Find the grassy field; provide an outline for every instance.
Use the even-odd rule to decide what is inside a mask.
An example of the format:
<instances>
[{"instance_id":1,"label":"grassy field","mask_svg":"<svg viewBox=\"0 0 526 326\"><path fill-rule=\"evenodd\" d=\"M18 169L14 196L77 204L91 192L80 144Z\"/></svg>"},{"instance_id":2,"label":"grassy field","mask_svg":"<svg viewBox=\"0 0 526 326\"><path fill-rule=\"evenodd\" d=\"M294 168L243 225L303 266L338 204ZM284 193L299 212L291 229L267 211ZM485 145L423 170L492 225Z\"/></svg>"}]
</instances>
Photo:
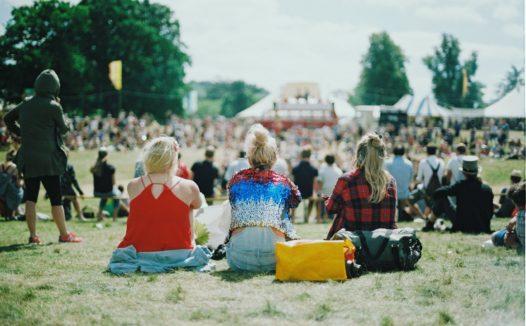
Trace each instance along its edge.
<instances>
[{"instance_id":1,"label":"grassy field","mask_svg":"<svg viewBox=\"0 0 526 326\"><path fill-rule=\"evenodd\" d=\"M272 274L234 273L229 271L225 260L217 262L215 272L199 273L183 271L157 275L139 274L118 278L104 271L112 251L125 233L125 220L116 223L106 222L103 228L97 228L94 222L69 222L69 228L85 238L82 244L58 244L56 227L51 222L38 222L38 232L46 244L41 246L27 246L27 226L21 222L0 222L0 325L65 325L82 324L112 325L251 324L262 325L315 324L319 323L357 325L524 325L524 274L525 266L524 259L513 251L500 248L481 248L488 235L418 233L424 247L423 257L413 272L370 273L346 282L294 283L276 283ZM524 169L524 161L496 161L482 160L484 178L497 190L508 183L509 171L514 168ZM85 191L90 194L91 179L88 170L96 156L95 152L72 153L71 158ZM133 165L138 153L110 153L110 161L117 166L117 179L124 184L133 175ZM327 224L297 224L297 230L304 238L319 239L325 236L329 228ZM182 158L189 164L203 156L202 151L185 151ZM506 225L507 219L494 219L493 230ZM49 214L49 205L40 200L38 210ZM401 225L419 228L421 224L407 223ZM85 204L96 207L95 200L87 200Z\"/></svg>"}]
</instances>

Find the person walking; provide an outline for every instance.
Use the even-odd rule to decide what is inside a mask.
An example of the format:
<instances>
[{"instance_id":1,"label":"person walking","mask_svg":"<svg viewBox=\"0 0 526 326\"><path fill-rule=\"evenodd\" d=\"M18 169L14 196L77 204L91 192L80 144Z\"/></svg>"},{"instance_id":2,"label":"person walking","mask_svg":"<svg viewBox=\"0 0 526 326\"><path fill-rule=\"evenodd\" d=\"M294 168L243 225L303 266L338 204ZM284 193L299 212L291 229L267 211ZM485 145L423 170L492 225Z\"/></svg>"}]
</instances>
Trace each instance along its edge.
<instances>
[{"instance_id":1,"label":"person walking","mask_svg":"<svg viewBox=\"0 0 526 326\"><path fill-rule=\"evenodd\" d=\"M5 115L4 120L9 131L21 138L21 146L17 154L16 161L18 169L22 172L26 189L25 193L26 219L30 235L28 243L40 244L41 240L36 231L36 206L41 183L48 193L51 206L51 213L54 221L59 231L59 242L81 242L81 238L67 230L60 186L60 176L65 172L67 163L67 150L61 138L68 130L64 119L59 97L60 83L58 76L53 70L48 69L41 72L35 81L35 96L25 100Z\"/></svg>"},{"instance_id":2,"label":"person walking","mask_svg":"<svg viewBox=\"0 0 526 326\"><path fill-rule=\"evenodd\" d=\"M304 217L304 222L308 223L311 212L317 199L312 195L315 195L317 190L317 183L318 171L309 161L312 153L310 147L305 147L301 153L301 161L292 170L294 181L298 186L300 192L303 199L307 199L308 203L306 215ZM316 209L317 222L321 222L318 209ZM295 217L295 211L293 211L293 222Z\"/></svg>"}]
</instances>

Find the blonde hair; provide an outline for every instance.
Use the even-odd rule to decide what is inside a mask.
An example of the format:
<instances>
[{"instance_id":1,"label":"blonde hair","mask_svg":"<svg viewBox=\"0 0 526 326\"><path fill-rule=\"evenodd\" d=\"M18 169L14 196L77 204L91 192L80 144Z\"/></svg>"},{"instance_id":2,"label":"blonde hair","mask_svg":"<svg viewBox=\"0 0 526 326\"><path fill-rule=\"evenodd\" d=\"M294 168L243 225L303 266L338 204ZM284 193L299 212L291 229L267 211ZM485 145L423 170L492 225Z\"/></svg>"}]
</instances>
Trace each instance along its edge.
<instances>
[{"instance_id":1,"label":"blonde hair","mask_svg":"<svg viewBox=\"0 0 526 326\"><path fill-rule=\"evenodd\" d=\"M357 154L355 164L356 168L363 169L365 172L365 177L367 182L371 188L371 195L369 199L371 203L380 203L385 197L390 179L390 175L384 169L385 145L382 140L377 134L370 133L363 136L358 145Z\"/></svg>"},{"instance_id":2,"label":"blonde hair","mask_svg":"<svg viewBox=\"0 0 526 326\"><path fill-rule=\"evenodd\" d=\"M176 140L172 137L164 136L160 136L149 141L145 146L143 150L143 160L146 173L160 173L168 171L172 169L176 166L178 158L179 146Z\"/></svg>"},{"instance_id":3,"label":"blonde hair","mask_svg":"<svg viewBox=\"0 0 526 326\"><path fill-rule=\"evenodd\" d=\"M277 147L275 139L270 135L269 131L260 124L255 124L248 130L245 142L245 149L250 165L255 168L270 168L275 162L277 158Z\"/></svg>"}]
</instances>

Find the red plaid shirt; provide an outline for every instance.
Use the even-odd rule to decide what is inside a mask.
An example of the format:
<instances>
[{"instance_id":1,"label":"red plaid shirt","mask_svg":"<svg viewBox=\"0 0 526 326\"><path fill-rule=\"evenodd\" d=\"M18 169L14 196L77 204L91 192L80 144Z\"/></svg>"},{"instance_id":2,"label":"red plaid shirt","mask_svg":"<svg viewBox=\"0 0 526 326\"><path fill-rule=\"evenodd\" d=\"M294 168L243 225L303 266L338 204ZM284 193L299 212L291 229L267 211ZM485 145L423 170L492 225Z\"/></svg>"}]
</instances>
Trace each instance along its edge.
<instances>
[{"instance_id":1,"label":"red plaid shirt","mask_svg":"<svg viewBox=\"0 0 526 326\"><path fill-rule=\"evenodd\" d=\"M327 239L342 228L350 231L357 230L373 230L379 228L396 229L395 216L397 204L396 182L392 176L390 179L385 197L380 203L371 203L369 200L371 193L370 187L366 180L365 175L361 169L357 169L351 172L346 173L339 178L331 196L325 203L329 214L337 214L335 218L328 234Z\"/></svg>"}]
</instances>

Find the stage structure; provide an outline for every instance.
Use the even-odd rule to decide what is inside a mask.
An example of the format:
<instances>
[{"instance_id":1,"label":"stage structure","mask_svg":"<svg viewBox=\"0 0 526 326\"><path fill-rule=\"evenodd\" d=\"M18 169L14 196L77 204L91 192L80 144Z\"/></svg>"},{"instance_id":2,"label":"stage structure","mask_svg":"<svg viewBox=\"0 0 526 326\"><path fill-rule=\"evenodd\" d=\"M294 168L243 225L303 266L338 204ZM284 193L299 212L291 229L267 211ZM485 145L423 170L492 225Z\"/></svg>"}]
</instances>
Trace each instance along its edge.
<instances>
[{"instance_id":1,"label":"stage structure","mask_svg":"<svg viewBox=\"0 0 526 326\"><path fill-rule=\"evenodd\" d=\"M252 118L264 125L265 127L279 131L283 129L287 129L295 125L317 128L325 126L333 126L337 124L339 119L352 117L354 114L354 108L344 100L337 98L329 99L325 100L321 98L320 91L317 83L307 82L295 82L293 83L288 83L282 88L279 97L275 94L270 94L253 105L237 114L237 117L244 118Z\"/></svg>"}]
</instances>

